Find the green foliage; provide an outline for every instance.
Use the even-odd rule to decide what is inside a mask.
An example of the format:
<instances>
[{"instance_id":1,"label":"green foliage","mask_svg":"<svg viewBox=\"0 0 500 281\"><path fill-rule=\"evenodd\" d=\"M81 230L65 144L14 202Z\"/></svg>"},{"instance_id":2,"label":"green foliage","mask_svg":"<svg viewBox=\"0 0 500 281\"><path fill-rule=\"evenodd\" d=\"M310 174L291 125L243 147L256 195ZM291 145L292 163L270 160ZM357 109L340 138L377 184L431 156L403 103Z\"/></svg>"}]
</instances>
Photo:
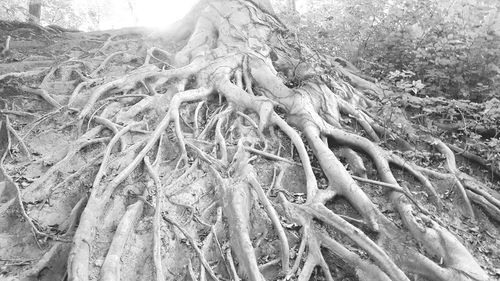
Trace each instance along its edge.
<instances>
[{"instance_id":1,"label":"green foliage","mask_svg":"<svg viewBox=\"0 0 500 281\"><path fill-rule=\"evenodd\" d=\"M302 10L290 12L285 3L278 7L286 22L301 41L310 43L316 50L332 55L344 57L354 63L365 72L389 84L394 91L383 99L377 114L381 121L392 125L392 129L408 139L416 139L417 129L436 135L441 133L446 140L482 157L495 166L500 166L500 63L500 1L494 0L337 0L302 1ZM408 121L408 115L419 124L418 128Z\"/></svg>"},{"instance_id":2,"label":"green foliage","mask_svg":"<svg viewBox=\"0 0 500 281\"><path fill-rule=\"evenodd\" d=\"M421 80L412 80L412 78L416 75L414 72L406 70L404 71L394 70L396 71L390 71L388 77L388 81L393 81L397 88L402 91L412 93L415 95L419 93L425 86L426 85L422 84Z\"/></svg>"},{"instance_id":3,"label":"green foliage","mask_svg":"<svg viewBox=\"0 0 500 281\"><path fill-rule=\"evenodd\" d=\"M73 7L72 1L64 0L49 0L43 2L42 7L42 16L41 20L43 24L52 25L56 25L67 28L74 29L78 29L83 21L84 19Z\"/></svg>"},{"instance_id":4,"label":"green foliage","mask_svg":"<svg viewBox=\"0 0 500 281\"><path fill-rule=\"evenodd\" d=\"M406 109L405 113L400 114L410 113L414 121L420 125L420 129L435 135L441 134L446 139L450 142L454 143L470 152L480 156L488 162L500 168L500 130L500 100L496 98L491 99L482 103L476 103L469 100L463 100L449 99L442 97L430 97L422 98L411 95L402 95L395 93L383 100L383 105L378 114L382 119L397 125L396 120L407 120L404 118L394 118L390 119L386 116L393 114L402 108ZM405 125L411 127L411 123Z\"/></svg>"},{"instance_id":5,"label":"green foliage","mask_svg":"<svg viewBox=\"0 0 500 281\"><path fill-rule=\"evenodd\" d=\"M0 20L16 21L16 20L20 21L26 19L28 14L27 5L27 1L15 0L2 0L1 4L0 5Z\"/></svg>"},{"instance_id":6,"label":"green foliage","mask_svg":"<svg viewBox=\"0 0 500 281\"><path fill-rule=\"evenodd\" d=\"M317 0L308 2L309 7L305 13L299 14L284 13L287 19L294 18L289 23L294 26L294 30L302 40L312 43L318 50L349 59L375 77L392 82L395 87L421 95L438 96L442 95L455 98L465 98L478 101L486 100L498 94L500 83L500 3L496 0L443 0L403 0L399 1L385 0L372 1L368 0ZM411 72L415 74L411 77L399 77L390 71Z\"/></svg>"}]
</instances>

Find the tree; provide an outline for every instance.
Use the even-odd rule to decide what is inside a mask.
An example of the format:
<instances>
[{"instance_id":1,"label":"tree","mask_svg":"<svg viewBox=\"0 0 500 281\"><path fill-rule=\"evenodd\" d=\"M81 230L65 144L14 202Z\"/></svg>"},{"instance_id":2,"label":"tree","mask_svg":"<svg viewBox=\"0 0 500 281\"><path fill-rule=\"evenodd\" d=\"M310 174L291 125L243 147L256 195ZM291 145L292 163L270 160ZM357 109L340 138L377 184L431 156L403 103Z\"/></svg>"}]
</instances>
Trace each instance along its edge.
<instances>
[{"instance_id":1,"label":"tree","mask_svg":"<svg viewBox=\"0 0 500 281\"><path fill-rule=\"evenodd\" d=\"M26 19L27 15L27 12L26 7L24 2L22 3L16 0L5 0L1 6L0 11L0 18L4 20L22 20Z\"/></svg>"},{"instance_id":2,"label":"tree","mask_svg":"<svg viewBox=\"0 0 500 281\"><path fill-rule=\"evenodd\" d=\"M290 12L295 13L297 11L296 4L296 0L287 0L287 5Z\"/></svg>"},{"instance_id":3,"label":"tree","mask_svg":"<svg viewBox=\"0 0 500 281\"><path fill-rule=\"evenodd\" d=\"M38 23L40 22L41 14L42 3L41 0L30 0L28 9L29 13L28 21L31 22Z\"/></svg>"},{"instance_id":4,"label":"tree","mask_svg":"<svg viewBox=\"0 0 500 281\"><path fill-rule=\"evenodd\" d=\"M316 53L304 44L299 44L275 15L268 1L201 0L186 17L160 36L164 41L182 43L181 49L171 52L156 47L148 49L144 64L141 58L127 55L130 31L110 35L98 49L82 54L81 60L68 60L40 74L43 78L38 90L22 86L23 91L37 94L56 109L39 119L76 118L75 122L55 128L56 133L67 130L75 137L61 157L52 163L45 173L22 191L23 201L36 203L79 195L64 223L56 227L64 233L62 237L41 228L25 211L21 212L37 237L62 240L72 236L72 245L55 241L50 250L27 275L38 276L50 261L59 260L68 249L67 280L118 280L132 271L126 264L136 259L124 253L129 235L134 239L135 254L151 251L155 280L164 280L167 274L178 280L183 273L193 280L221 279L274 280L285 277L308 281L318 267L326 280L334 280L333 264L352 269L356 279L363 280L409 280L413 274L428 280L488 280L488 276L468 250L430 208L441 208L444 204L429 177L452 181L460 196L455 207L471 219L475 216L470 201L480 205L491 217L499 219L500 205L487 186L457 168L453 151L438 138L426 138L427 144L434 147L446 157L446 172L424 168L392 151L416 149L414 145L380 124L370 110L388 93L345 60ZM49 82L57 78L69 80L76 76L80 81L64 104L46 91ZM429 199L419 199L398 181L395 167L418 180ZM392 217L372 202L377 194L362 189L358 181L387 188L384 204L395 211ZM5 185L20 192L20 187L3 167L11 141L3 145L2 172ZM115 70L126 74L99 75L118 55L123 57ZM69 174L65 169L83 156L92 159ZM4 119L2 137L16 139L8 119ZM338 197L346 198L349 214L334 210ZM83 190L85 185L71 182L92 175L91 189ZM0 81L11 78L32 76L25 74L2 74ZM104 37L94 33L80 42L93 42ZM373 166L380 181L367 180ZM108 53L108 48L125 43L124 49ZM103 61L89 73L82 72L98 60ZM272 178L271 189L263 188L264 178ZM136 65L133 70L123 69L122 64ZM99 170L95 174L90 167L99 162ZM271 161L281 163L273 173ZM127 277L133 279L154 278L145 272L145 277ZM95 147L107 142L105 152ZM146 238L134 232L148 230ZM348 170L339 159L340 154L348 164ZM183 241L193 252L184 250ZM180 214L188 210L187 220ZM14 160L7 166L18 167Z\"/></svg>"}]
</instances>

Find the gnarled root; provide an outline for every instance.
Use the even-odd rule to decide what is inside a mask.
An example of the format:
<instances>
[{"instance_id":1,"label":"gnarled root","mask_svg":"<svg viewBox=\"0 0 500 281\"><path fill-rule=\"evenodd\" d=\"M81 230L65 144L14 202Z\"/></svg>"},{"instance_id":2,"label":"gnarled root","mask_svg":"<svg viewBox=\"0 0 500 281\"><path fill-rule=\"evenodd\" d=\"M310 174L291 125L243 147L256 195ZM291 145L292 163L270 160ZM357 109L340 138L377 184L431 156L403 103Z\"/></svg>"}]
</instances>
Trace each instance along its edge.
<instances>
[{"instance_id":1,"label":"gnarled root","mask_svg":"<svg viewBox=\"0 0 500 281\"><path fill-rule=\"evenodd\" d=\"M133 229L138 218L141 216L144 204L145 201L139 200L128 207L119 224L113 237L113 239L101 269L101 280L108 281L114 281L121 280L120 277L121 258L125 245L130 234Z\"/></svg>"}]
</instances>

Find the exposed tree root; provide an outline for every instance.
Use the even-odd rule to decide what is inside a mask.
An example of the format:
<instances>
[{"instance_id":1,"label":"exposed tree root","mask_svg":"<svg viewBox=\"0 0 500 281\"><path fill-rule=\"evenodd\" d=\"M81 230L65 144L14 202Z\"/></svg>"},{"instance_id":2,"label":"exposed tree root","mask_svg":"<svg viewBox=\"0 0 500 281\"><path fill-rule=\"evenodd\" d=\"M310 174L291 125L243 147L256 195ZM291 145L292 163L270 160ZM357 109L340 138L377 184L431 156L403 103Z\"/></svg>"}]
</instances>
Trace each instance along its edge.
<instances>
[{"instance_id":1,"label":"exposed tree root","mask_svg":"<svg viewBox=\"0 0 500 281\"><path fill-rule=\"evenodd\" d=\"M14 128L9 124L8 123L8 118L6 118L7 125L6 123L6 125L9 132L16 140L21 146L26 156L30 161L31 159L31 155L25 143Z\"/></svg>"},{"instance_id":2,"label":"exposed tree root","mask_svg":"<svg viewBox=\"0 0 500 281\"><path fill-rule=\"evenodd\" d=\"M43 90L30 90L58 109L41 117L25 129L21 144L35 127L45 120L74 115L80 125L65 127L80 135L83 123L91 127L72 143L65 155L22 192L18 189L18 201L45 198L67 185L98 162L100 167L89 190L80 190L66 221L58 227L67 237L74 234L67 265L67 280L85 281L98 278L105 280L120 280L127 254L136 246L151 257L151 279L159 280L189 278L193 280L274 280L283 279L310 280L314 274L320 274L327 280L341 280L336 267L351 270L358 280L409 280L414 273L425 280L488 280L488 276L463 243L448 230L434 209L441 211L445 200L433 179L451 179L461 197L463 214L474 219L474 202L496 220L500 217L500 199L490 188L458 169L452 150L441 141L433 138L432 143L446 158L446 173L420 166L391 152L399 147L383 141L389 137L407 150L414 147L377 121L370 109L383 94L382 89L344 60L315 54L308 62L297 60L311 50L288 37L286 29L267 7L267 1L201 1L177 29L165 35L164 39L187 39L182 49L175 52L156 47L146 49L144 64L116 78L102 77L103 70L126 54L117 35L108 34L105 44L95 49L101 56L92 58L95 68L87 79L82 74L64 107ZM57 179L74 157L97 149L92 145L109 141L103 153L93 153L89 163L58 183ZM183 238L162 228L161 218L179 230L189 243L189 247L182 246ZM41 86L56 78L61 64L47 71ZM37 236L47 237L25 211L24 216ZM377 190L358 185L357 181L385 187L384 197L377 195ZM148 243L130 245L129 237L140 237L150 232ZM335 209L340 196L350 205L344 211ZM9 74L10 76L37 77L46 72ZM76 63L86 69L89 62L70 59L62 64ZM381 204L388 205L391 215L378 209ZM107 237L110 247L95 246ZM419 184L404 185L405 176ZM428 195L423 199L416 195L420 188ZM183 263L180 269L166 263ZM331 259L341 261L341 266L331 263ZM152 190L141 183L149 180ZM112 228L121 217L114 234ZM193 249L197 259L188 255ZM9 149L3 149L3 161ZM394 169L400 168L403 179ZM190 215L181 214L187 208ZM102 267L96 262L104 259Z\"/></svg>"},{"instance_id":3,"label":"exposed tree root","mask_svg":"<svg viewBox=\"0 0 500 281\"><path fill-rule=\"evenodd\" d=\"M7 36L6 40L3 47L2 48L1 53L0 51L0 55L4 56L4 54L5 56L10 49L10 46L11 36Z\"/></svg>"},{"instance_id":4,"label":"exposed tree root","mask_svg":"<svg viewBox=\"0 0 500 281\"><path fill-rule=\"evenodd\" d=\"M0 113L7 115L11 115L24 116L33 118L37 118L38 116L34 114L27 112L18 111L14 110L0 110Z\"/></svg>"},{"instance_id":5,"label":"exposed tree root","mask_svg":"<svg viewBox=\"0 0 500 281\"><path fill-rule=\"evenodd\" d=\"M117 228L105 259L101 269L101 280L110 281L121 280L120 275L121 262L120 259L124 249L128 237L133 230L136 221L141 216L144 204L143 200L139 200L128 207Z\"/></svg>"},{"instance_id":6,"label":"exposed tree root","mask_svg":"<svg viewBox=\"0 0 500 281\"><path fill-rule=\"evenodd\" d=\"M88 196L84 195L75 205L72 209L67 219L60 227L60 229L64 231L64 236L67 236L72 235L77 227L81 214L83 211L88 200Z\"/></svg>"},{"instance_id":7,"label":"exposed tree root","mask_svg":"<svg viewBox=\"0 0 500 281\"><path fill-rule=\"evenodd\" d=\"M149 160L149 157L146 156L144 160L147 169L149 173L153 179L155 183L156 189L156 200L154 217L153 228L153 235L154 239L153 244L153 256L155 267L155 277L157 281L165 280L163 272L161 254L161 235L160 231L162 203L162 187L160 179L157 172L153 167Z\"/></svg>"},{"instance_id":8,"label":"exposed tree root","mask_svg":"<svg viewBox=\"0 0 500 281\"><path fill-rule=\"evenodd\" d=\"M483 158L479 156L465 150L455 145L449 144L447 144L447 146L458 154L479 164L483 166L489 170L492 175L497 177L500 178L500 167Z\"/></svg>"},{"instance_id":9,"label":"exposed tree root","mask_svg":"<svg viewBox=\"0 0 500 281\"><path fill-rule=\"evenodd\" d=\"M500 222L500 218L498 215L500 212L500 200L494 197L488 192L488 188L470 176L462 172L457 168L454 154L449 147L440 140L434 139L431 144L437 147L437 148L446 158L446 168L450 174L447 175L455 179L456 187L464 200L469 211L473 215L473 211L469 201L469 196L473 202L483 207L492 218Z\"/></svg>"},{"instance_id":10,"label":"exposed tree root","mask_svg":"<svg viewBox=\"0 0 500 281\"><path fill-rule=\"evenodd\" d=\"M21 89L22 90L29 93L35 94L42 98L43 99L52 106L56 108L60 108L62 106L50 96L46 90L42 89L33 89L26 86L22 86Z\"/></svg>"},{"instance_id":11,"label":"exposed tree root","mask_svg":"<svg viewBox=\"0 0 500 281\"><path fill-rule=\"evenodd\" d=\"M61 242L55 242L52 246L42 257L31 269L27 271L23 274L23 278L36 278L38 279L41 274L44 270L50 269L56 272L62 269L64 270L64 265L60 263L60 258L66 256L68 251L69 251L70 245L69 243ZM63 277L65 276L65 272L62 272L61 276Z\"/></svg>"},{"instance_id":12,"label":"exposed tree root","mask_svg":"<svg viewBox=\"0 0 500 281\"><path fill-rule=\"evenodd\" d=\"M399 192L403 193L422 213L429 215L429 212L421 207L419 203L415 200L409 191L397 185L394 185L382 182L375 181L355 176L352 176L352 178L357 180L360 181L375 184L381 186L390 188L392 191Z\"/></svg>"},{"instance_id":13,"label":"exposed tree root","mask_svg":"<svg viewBox=\"0 0 500 281\"><path fill-rule=\"evenodd\" d=\"M109 62L112 59L116 56L124 54L126 54L126 52L121 51L117 51L107 56L105 60L89 75L91 78L95 78L99 73L101 71L102 71Z\"/></svg>"},{"instance_id":14,"label":"exposed tree root","mask_svg":"<svg viewBox=\"0 0 500 281\"><path fill-rule=\"evenodd\" d=\"M1 136L2 144L0 148L0 178L2 185L2 194L5 189L14 189L14 196L6 205L7 208L11 206L14 202L17 202L20 212L25 221L28 223L34 236L35 241L38 243L38 238L50 238L59 241L66 241L66 240L40 230L36 223L28 214L24 206L20 188L19 186L6 171L4 166L4 162L8 152L9 152L11 146L11 142L10 135L8 130L9 124L8 118L4 119L6 120L1 120L0 127L0 132Z\"/></svg>"},{"instance_id":15,"label":"exposed tree root","mask_svg":"<svg viewBox=\"0 0 500 281\"><path fill-rule=\"evenodd\" d=\"M202 264L205 269L209 274L213 280L217 281L219 280L204 257L203 254L192 237L179 225L164 215L163 218L165 220L173 225L183 233L183 234L189 241L191 245L195 250L198 255L199 259L200 259Z\"/></svg>"},{"instance_id":16,"label":"exposed tree root","mask_svg":"<svg viewBox=\"0 0 500 281\"><path fill-rule=\"evenodd\" d=\"M46 189L44 185L55 175L66 167L68 163L79 151L87 146L94 144L104 142L110 139L106 137L92 139L101 131L102 127L96 127L84 135L78 140L72 143L68 150L67 154L60 160L49 168L45 174L28 187L30 188L25 191L25 198L31 201L36 201L44 198L50 193L50 189ZM53 181L51 185L54 185Z\"/></svg>"}]
</instances>

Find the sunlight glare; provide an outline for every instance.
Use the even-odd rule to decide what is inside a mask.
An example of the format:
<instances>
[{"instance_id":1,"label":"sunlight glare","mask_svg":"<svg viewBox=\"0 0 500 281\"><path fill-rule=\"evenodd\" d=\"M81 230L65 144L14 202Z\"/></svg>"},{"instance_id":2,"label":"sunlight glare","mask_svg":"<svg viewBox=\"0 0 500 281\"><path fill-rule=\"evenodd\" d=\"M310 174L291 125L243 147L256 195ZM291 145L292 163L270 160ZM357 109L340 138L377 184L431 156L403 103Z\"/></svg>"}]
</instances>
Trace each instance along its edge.
<instances>
[{"instance_id":1,"label":"sunlight glare","mask_svg":"<svg viewBox=\"0 0 500 281\"><path fill-rule=\"evenodd\" d=\"M198 0L180 0L182 1L174 0L142 0L140 1L136 1L135 15L137 18L137 25L141 26L156 27L164 27L182 18Z\"/></svg>"},{"instance_id":2,"label":"sunlight glare","mask_svg":"<svg viewBox=\"0 0 500 281\"><path fill-rule=\"evenodd\" d=\"M104 13L98 24L98 28L102 30L113 29L135 26L159 28L163 28L182 18L198 0L183 0L179 1L175 0L111 0L104 3L97 0L91 0L86 5L92 5L103 6Z\"/></svg>"}]
</instances>

